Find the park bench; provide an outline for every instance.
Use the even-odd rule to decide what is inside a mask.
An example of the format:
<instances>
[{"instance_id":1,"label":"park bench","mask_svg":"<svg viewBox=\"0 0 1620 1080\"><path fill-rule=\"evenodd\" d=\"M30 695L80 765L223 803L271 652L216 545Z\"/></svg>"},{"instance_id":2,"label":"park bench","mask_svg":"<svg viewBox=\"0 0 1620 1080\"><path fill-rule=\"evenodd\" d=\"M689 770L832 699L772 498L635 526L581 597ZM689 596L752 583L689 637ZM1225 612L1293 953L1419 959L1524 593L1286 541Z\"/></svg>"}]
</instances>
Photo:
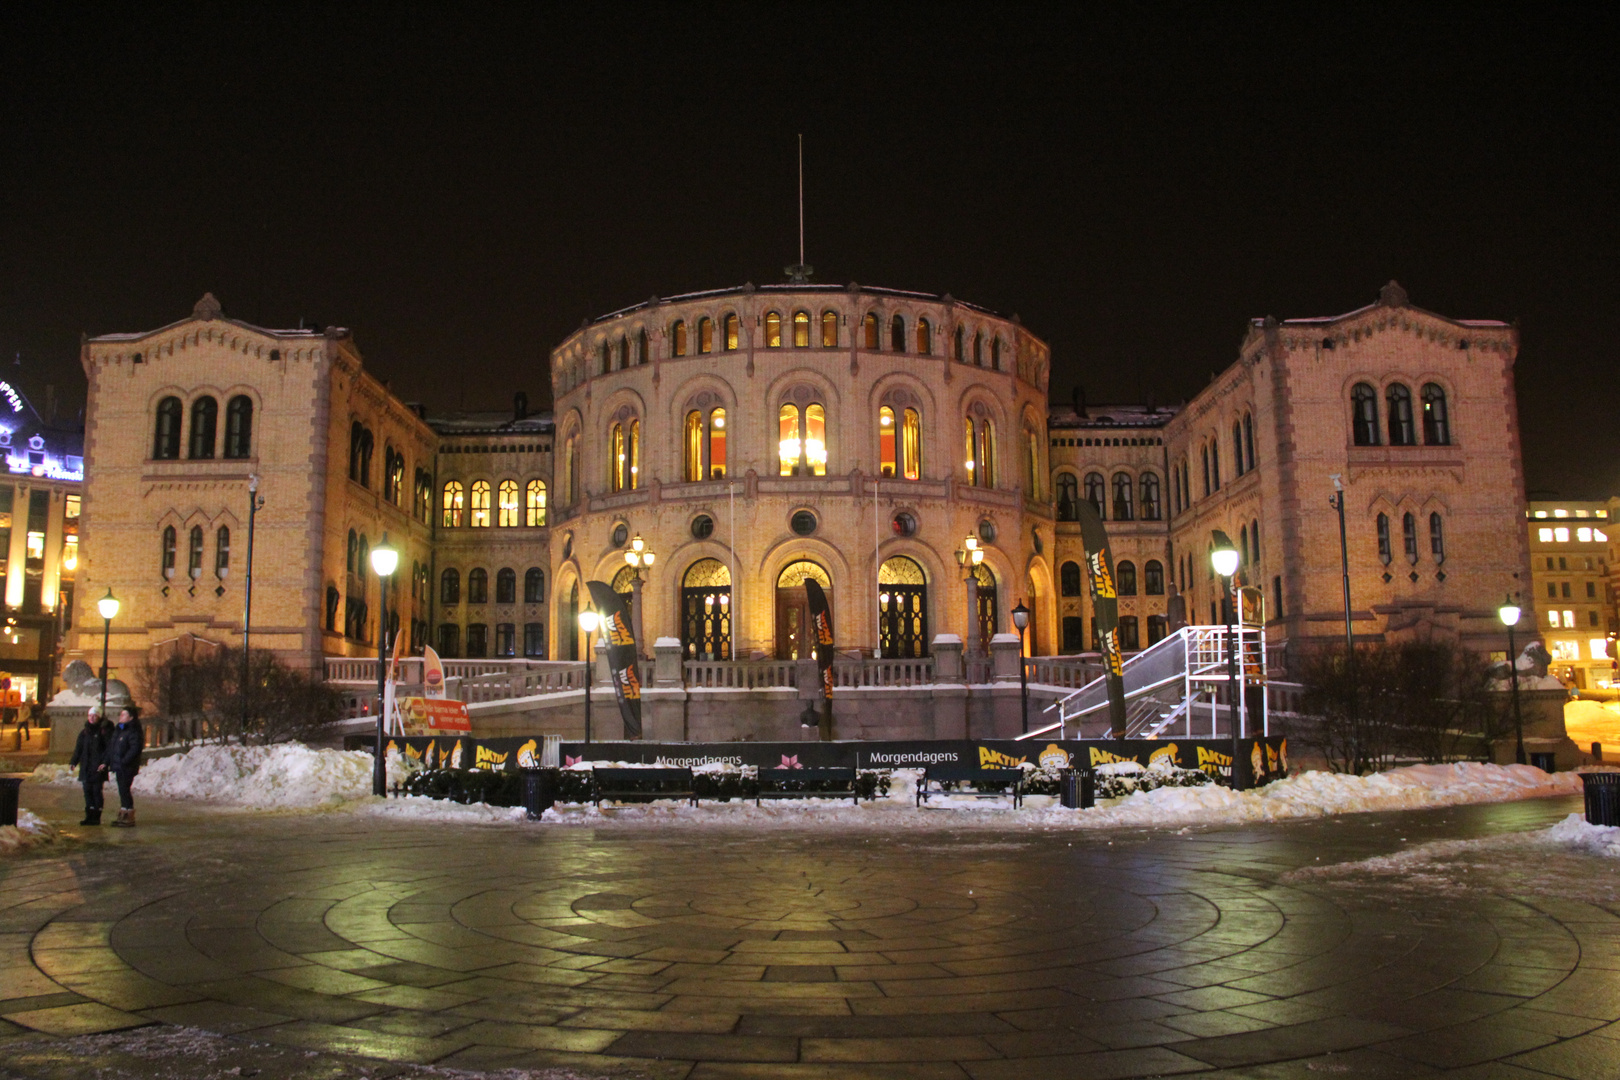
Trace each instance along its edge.
<instances>
[{"instance_id":1,"label":"park bench","mask_svg":"<svg viewBox=\"0 0 1620 1080\"><path fill-rule=\"evenodd\" d=\"M1024 772L1019 768L982 768L961 764L935 764L926 767L924 776L917 786L917 807L933 795L961 795L977 798L999 798L1008 795L1008 791L986 789L993 784L1008 784L1015 808L1022 805ZM972 785L970 790L945 791L944 784L953 782Z\"/></svg>"},{"instance_id":2,"label":"park bench","mask_svg":"<svg viewBox=\"0 0 1620 1080\"><path fill-rule=\"evenodd\" d=\"M856 769L847 767L801 768L762 768L758 769L758 785L756 793L756 806L764 799L805 798L838 798L849 797L858 804L859 800L855 788Z\"/></svg>"},{"instance_id":3,"label":"park bench","mask_svg":"<svg viewBox=\"0 0 1620 1080\"><path fill-rule=\"evenodd\" d=\"M594 803L599 807L604 799L621 802L648 802L666 799L686 799L694 807L697 803L691 768L592 768Z\"/></svg>"}]
</instances>

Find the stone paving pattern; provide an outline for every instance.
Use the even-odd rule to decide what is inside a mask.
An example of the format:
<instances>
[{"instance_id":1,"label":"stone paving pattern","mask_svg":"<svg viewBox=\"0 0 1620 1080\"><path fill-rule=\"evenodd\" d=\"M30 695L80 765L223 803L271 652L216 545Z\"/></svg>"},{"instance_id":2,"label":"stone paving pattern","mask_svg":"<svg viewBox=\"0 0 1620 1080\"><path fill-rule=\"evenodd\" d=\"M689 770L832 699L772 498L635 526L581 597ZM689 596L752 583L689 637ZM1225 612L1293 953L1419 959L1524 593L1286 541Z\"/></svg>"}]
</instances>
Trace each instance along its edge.
<instances>
[{"instance_id":1,"label":"stone paving pattern","mask_svg":"<svg viewBox=\"0 0 1620 1080\"><path fill-rule=\"evenodd\" d=\"M83 842L0 863L0 1064L25 1041L171 1023L303 1049L476 1070L549 1067L661 1078L1099 1078L1196 1074L1220 1077L1612 1077L1620 1073L1620 906L1527 895L1446 895L1379 882L1283 884L1278 877L1295 867L1385 854L1418 842L1545 826L1577 807L1573 799L1179 833L948 829L910 833L424 825L351 816L222 813L148 800L136 831L67 829ZM24 803L63 823L71 792L26 786Z\"/></svg>"}]
</instances>

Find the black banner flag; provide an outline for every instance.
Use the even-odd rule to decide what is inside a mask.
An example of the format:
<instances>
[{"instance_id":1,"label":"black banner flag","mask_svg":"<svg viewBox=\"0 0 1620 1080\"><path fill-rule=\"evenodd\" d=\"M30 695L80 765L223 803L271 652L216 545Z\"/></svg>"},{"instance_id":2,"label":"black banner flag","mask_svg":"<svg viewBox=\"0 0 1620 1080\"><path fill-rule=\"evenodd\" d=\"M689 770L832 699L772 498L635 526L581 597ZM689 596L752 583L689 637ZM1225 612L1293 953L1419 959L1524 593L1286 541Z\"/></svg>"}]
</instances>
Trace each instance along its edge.
<instances>
[{"instance_id":1,"label":"black banner flag","mask_svg":"<svg viewBox=\"0 0 1620 1080\"><path fill-rule=\"evenodd\" d=\"M614 591L606 584L595 580L587 582L591 598L602 619L602 633L608 642L607 656L627 739L638 740L642 737L641 690L636 663L636 643L631 624L628 598Z\"/></svg>"},{"instance_id":2,"label":"black banner flag","mask_svg":"<svg viewBox=\"0 0 1620 1080\"><path fill-rule=\"evenodd\" d=\"M820 729L821 740L831 740L833 736L831 710L833 694L833 666L834 644L829 603L822 587L814 579L806 578L804 582L806 590L816 659L824 696Z\"/></svg>"},{"instance_id":3,"label":"black banner flag","mask_svg":"<svg viewBox=\"0 0 1620 1080\"><path fill-rule=\"evenodd\" d=\"M1094 506L1087 499L1078 502L1078 516L1089 572L1094 624L1105 667L1111 733L1114 738L1124 738L1127 723L1118 626L1118 605L1111 552L1105 527Z\"/></svg>"}]
</instances>

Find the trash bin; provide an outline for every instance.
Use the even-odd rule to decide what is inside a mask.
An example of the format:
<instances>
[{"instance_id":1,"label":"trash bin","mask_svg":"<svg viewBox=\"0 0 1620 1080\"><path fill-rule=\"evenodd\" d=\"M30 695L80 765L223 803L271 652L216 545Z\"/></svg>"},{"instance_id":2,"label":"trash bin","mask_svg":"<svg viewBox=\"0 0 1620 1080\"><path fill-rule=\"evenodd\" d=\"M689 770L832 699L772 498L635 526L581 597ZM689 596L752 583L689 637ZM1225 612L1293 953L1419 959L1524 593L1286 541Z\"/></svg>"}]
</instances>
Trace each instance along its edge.
<instances>
[{"instance_id":1,"label":"trash bin","mask_svg":"<svg viewBox=\"0 0 1620 1080\"><path fill-rule=\"evenodd\" d=\"M522 773L522 801L528 820L540 820L544 810L552 808L555 802L556 786L556 769L524 769Z\"/></svg>"},{"instance_id":2,"label":"trash bin","mask_svg":"<svg viewBox=\"0 0 1620 1080\"><path fill-rule=\"evenodd\" d=\"M20 787L23 778L0 778L0 826L16 826L18 821Z\"/></svg>"},{"instance_id":3,"label":"trash bin","mask_svg":"<svg viewBox=\"0 0 1620 1080\"><path fill-rule=\"evenodd\" d=\"M1095 773L1090 769L1068 769L1060 773L1060 802L1063 807L1073 809L1092 808L1095 804Z\"/></svg>"},{"instance_id":4,"label":"trash bin","mask_svg":"<svg viewBox=\"0 0 1620 1080\"><path fill-rule=\"evenodd\" d=\"M1604 826L1620 826L1620 772L1587 772L1581 774L1584 787L1586 819L1590 824Z\"/></svg>"}]
</instances>

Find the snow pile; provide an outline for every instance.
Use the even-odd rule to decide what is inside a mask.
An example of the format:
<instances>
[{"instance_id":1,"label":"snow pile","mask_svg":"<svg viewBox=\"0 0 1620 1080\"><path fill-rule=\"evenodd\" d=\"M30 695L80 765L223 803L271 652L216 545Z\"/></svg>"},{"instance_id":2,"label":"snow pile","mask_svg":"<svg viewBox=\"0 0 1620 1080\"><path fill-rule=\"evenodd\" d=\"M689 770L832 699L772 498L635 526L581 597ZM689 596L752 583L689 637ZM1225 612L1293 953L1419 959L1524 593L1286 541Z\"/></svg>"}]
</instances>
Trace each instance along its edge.
<instances>
[{"instance_id":1,"label":"snow pile","mask_svg":"<svg viewBox=\"0 0 1620 1080\"><path fill-rule=\"evenodd\" d=\"M49 784L66 783L77 783L77 768L55 763L42 763L36 766L30 779L34 782Z\"/></svg>"},{"instance_id":2,"label":"snow pile","mask_svg":"<svg viewBox=\"0 0 1620 1080\"><path fill-rule=\"evenodd\" d=\"M371 797L372 757L369 752L310 748L297 742L262 746L199 746L186 752L147 762L135 780L136 793L182 799L203 799L257 809L305 809L334 806ZM408 766L397 753L388 758L388 778L390 785L402 777Z\"/></svg>"},{"instance_id":3,"label":"snow pile","mask_svg":"<svg viewBox=\"0 0 1620 1080\"><path fill-rule=\"evenodd\" d=\"M55 828L28 810L19 810L17 826L0 826L0 855L12 855L32 847L53 843L57 840L58 834Z\"/></svg>"},{"instance_id":4,"label":"snow pile","mask_svg":"<svg viewBox=\"0 0 1620 1080\"><path fill-rule=\"evenodd\" d=\"M1542 832L1528 834L1550 845L1607 857L1620 857L1620 827L1599 826L1588 823L1582 813L1572 813L1564 820Z\"/></svg>"}]
</instances>

